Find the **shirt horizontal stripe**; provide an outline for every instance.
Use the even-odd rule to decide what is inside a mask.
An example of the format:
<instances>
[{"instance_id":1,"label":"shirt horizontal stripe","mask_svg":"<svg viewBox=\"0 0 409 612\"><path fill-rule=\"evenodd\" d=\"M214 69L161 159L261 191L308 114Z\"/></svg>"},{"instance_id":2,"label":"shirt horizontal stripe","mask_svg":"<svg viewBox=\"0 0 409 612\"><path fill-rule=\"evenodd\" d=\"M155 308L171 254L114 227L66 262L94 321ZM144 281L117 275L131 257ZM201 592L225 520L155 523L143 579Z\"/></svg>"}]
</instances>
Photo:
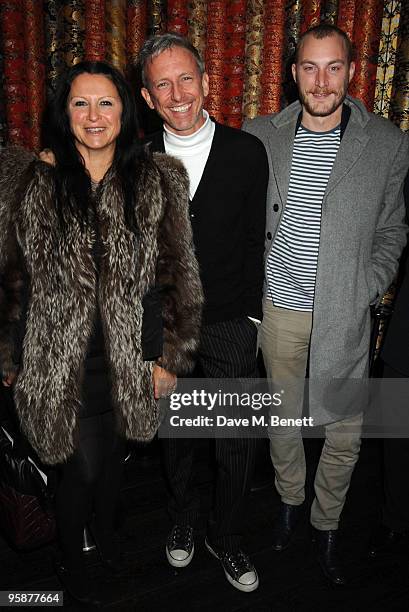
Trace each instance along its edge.
<instances>
[{"instance_id":1,"label":"shirt horizontal stripe","mask_svg":"<svg viewBox=\"0 0 409 612\"><path fill-rule=\"evenodd\" d=\"M303 311L312 311L313 307L319 249L321 222L321 208L324 195L340 143L340 126L325 134L309 131L300 126L295 137L287 200L285 209L271 250L268 257L266 269L268 292L268 296L276 306Z\"/></svg>"}]
</instances>

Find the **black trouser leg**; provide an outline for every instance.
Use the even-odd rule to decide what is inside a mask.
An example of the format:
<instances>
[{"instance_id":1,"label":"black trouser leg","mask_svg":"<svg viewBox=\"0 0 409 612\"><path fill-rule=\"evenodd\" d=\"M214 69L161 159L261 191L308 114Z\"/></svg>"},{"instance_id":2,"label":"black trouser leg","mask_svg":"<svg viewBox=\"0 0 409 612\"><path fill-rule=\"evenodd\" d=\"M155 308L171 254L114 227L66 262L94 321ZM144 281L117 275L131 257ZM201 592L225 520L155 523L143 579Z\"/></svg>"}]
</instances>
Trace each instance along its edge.
<instances>
[{"instance_id":1,"label":"black trouser leg","mask_svg":"<svg viewBox=\"0 0 409 612\"><path fill-rule=\"evenodd\" d=\"M229 438L231 439L215 439L217 471L213 507L208 525L208 533L210 541L217 547L224 550L233 551L240 547L243 529L243 522L246 515L245 508L247 497L251 483L256 452L257 439Z\"/></svg>"},{"instance_id":2,"label":"black trouser leg","mask_svg":"<svg viewBox=\"0 0 409 612\"><path fill-rule=\"evenodd\" d=\"M119 475L122 469L123 452L118 449L125 447L115 432L112 412L79 419L79 441L77 449L62 467L56 499L56 512L57 524L64 565L71 570L80 569L83 565L82 547L84 526L89 519L95 503L97 521L112 530L113 516L119 492Z\"/></svg>"},{"instance_id":3,"label":"black trouser leg","mask_svg":"<svg viewBox=\"0 0 409 612\"><path fill-rule=\"evenodd\" d=\"M95 523L101 552L109 558L113 553L112 549L114 530L115 517L122 483L122 479L124 468L124 460L126 452L126 441L121 437L116 434L113 413L109 412L101 416L102 424L103 446L103 453L102 464L100 474L96 484L94 505L95 519Z\"/></svg>"},{"instance_id":4,"label":"black trouser leg","mask_svg":"<svg viewBox=\"0 0 409 612\"><path fill-rule=\"evenodd\" d=\"M168 512L174 524L196 526L199 515L200 498L197 489L192 486L192 467L194 459L193 439L180 438L176 439L171 438L162 440L162 452L164 468L169 492Z\"/></svg>"},{"instance_id":5,"label":"black trouser leg","mask_svg":"<svg viewBox=\"0 0 409 612\"><path fill-rule=\"evenodd\" d=\"M216 439L216 479L213 510L209 526L209 536L215 545L232 550L240 547L245 500L251 481L256 445L255 439ZM200 345L198 355L198 364L206 378L257 378L256 349L257 331L255 325L245 317L235 320L206 325L202 328ZM197 495L191 488L194 440L180 439L163 440L165 470L170 490L170 499L169 510L174 522L194 524L199 512L199 500Z\"/></svg>"}]
</instances>

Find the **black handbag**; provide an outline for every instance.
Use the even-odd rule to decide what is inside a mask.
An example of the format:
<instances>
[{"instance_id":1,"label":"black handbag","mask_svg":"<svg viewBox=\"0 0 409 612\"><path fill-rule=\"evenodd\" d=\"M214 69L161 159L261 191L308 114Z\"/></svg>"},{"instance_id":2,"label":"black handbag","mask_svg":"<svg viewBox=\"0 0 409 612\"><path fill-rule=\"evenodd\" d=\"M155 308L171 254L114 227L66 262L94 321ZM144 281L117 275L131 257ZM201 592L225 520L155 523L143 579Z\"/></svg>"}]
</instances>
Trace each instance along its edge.
<instances>
[{"instance_id":1,"label":"black handbag","mask_svg":"<svg viewBox=\"0 0 409 612\"><path fill-rule=\"evenodd\" d=\"M0 529L11 546L20 550L34 549L51 541L55 538L56 531L50 480L46 475L34 452L19 430L13 415L13 402L10 390L2 388L0 392Z\"/></svg>"}]
</instances>

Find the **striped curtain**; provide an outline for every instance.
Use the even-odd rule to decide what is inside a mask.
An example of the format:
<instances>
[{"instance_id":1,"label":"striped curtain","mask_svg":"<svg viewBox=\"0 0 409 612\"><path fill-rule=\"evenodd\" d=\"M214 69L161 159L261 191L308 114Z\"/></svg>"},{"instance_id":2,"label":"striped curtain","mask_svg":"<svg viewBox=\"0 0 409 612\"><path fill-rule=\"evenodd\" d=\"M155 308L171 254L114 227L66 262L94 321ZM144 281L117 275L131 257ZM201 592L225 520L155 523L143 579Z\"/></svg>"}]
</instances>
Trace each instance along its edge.
<instances>
[{"instance_id":1,"label":"striped curtain","mask_svg":"<svg viewBox=\"0 0 409 612\"><path fill-rule=\"evenodd\" d=\"M279 111L293 98L294 92L290 71L291 59L299 36L308 28L321 22L336 24L350 35L356 51L356 73L349 92L363 101L367 108L391 120L405 130L409 130L409 2L396 0L209 0L26 0L0 0L0 147L10 142L36 150L41 147L40 136L41 117L47 94L53 91L56 80L64 68L85 59L108 61L129 75L144 41L150 35L171 31L187 36L204 57L210 77L210 91L206 105L212 116L229 125L240 127L243 118Z\"/></svg>"}]
</instances>

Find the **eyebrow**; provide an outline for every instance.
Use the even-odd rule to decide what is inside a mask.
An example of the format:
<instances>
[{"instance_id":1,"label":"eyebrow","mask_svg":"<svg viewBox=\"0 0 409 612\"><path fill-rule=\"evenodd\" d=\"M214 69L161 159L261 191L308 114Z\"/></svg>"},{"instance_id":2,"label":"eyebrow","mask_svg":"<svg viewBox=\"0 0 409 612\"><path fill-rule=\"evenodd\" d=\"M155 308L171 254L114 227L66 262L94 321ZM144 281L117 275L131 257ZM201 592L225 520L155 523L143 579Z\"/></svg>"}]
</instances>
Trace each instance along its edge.
<instances>
[{"instance_id":1,"label":"eyebrow","mask_svg":"<svg viewBox=\"0 0 409 612\"><path fill-rule=\"evenodd\" d=\"M103 99L107 98L114 99L119 99L119 96L101 95L103 96L98 96L99 99ZM89 97L89 94L85 94L87 95L75 95L70 97L71 100L76 98L80 98L84 99L87 97ZM92 93L91 95L93 95Z\"/></svg>"},{"instance_id":2,"label":"eyebrow","mask_svg":"<svg viewBox=\"0 0 409 612\"><path fill-rule=\"evenodd\" d=\"M178 78L185 76L192 76L194 75L194 71L186 71L177 75ZM154 83L166 80L171 80L171 77L165 76L164 76L155 80Z\"/></svg>"},{"instance_id":3,"label":"eyebrow","mask_svg":"<svg viewBox=\"0 0 409 612\"><path fill-rule=\"evenodd\" d=\"M343 59L336 59L329 62L328 61L328 65L340 63L343 64L344 64L347 62ZM300 62L301 65L306 64L310 64L317 65L317 62L316 62L312 60L305 59Z\"/></svg>"}]
</instances>

